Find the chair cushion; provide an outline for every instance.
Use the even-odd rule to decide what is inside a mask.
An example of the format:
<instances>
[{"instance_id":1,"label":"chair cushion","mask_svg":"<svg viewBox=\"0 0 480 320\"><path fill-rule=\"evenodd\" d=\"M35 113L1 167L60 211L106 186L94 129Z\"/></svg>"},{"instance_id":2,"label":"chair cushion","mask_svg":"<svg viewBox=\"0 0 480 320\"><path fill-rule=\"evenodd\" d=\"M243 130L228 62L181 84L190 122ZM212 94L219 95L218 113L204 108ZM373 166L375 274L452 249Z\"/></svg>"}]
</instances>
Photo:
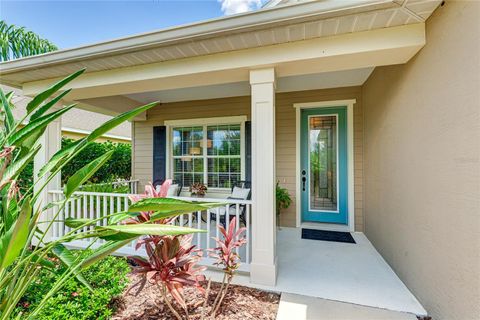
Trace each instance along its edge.
<instances>
[{"instance_id":1,"label":"chair cushion","mask_svg":"<svg viewBox=\"0 0 480 320\"><path fill-rule=\"evenodd\" d=\"M179 185L177 184L174 184L170 185L168 190L167 193L167 197L177 196Z\"/></svg>"},{"instance_id":2,"label":"chair cushion","mask_svg":"<svg viewBox=\"0 0 480 320\"><path fill-rule=\"evenodd\" d=\"M245 200L247 200L250 190L249 188L244 188L234 187L234 188L230 197L233 198Z\"/></svg>"}]
</instances>

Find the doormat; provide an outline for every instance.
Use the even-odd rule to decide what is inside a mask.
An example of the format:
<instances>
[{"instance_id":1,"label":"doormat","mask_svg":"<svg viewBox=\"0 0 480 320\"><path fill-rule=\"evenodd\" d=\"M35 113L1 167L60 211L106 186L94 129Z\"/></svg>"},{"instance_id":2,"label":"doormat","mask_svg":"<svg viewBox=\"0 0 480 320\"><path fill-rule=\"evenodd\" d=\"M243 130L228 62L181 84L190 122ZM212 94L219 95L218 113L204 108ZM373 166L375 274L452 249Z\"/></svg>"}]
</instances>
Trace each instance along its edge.
<instances>
[{"instance_id":1,"label":"doormat","mask_svg":"<svg viewBox=\"0 0 480 320\"><path fill-rule=\"evenodd\" d=\"M327 231L311 229L302 229L302 239L318 240L325 241L339 242L352 243L356 243L352 236L349 232Z\"/></svg>"}]
</instances>

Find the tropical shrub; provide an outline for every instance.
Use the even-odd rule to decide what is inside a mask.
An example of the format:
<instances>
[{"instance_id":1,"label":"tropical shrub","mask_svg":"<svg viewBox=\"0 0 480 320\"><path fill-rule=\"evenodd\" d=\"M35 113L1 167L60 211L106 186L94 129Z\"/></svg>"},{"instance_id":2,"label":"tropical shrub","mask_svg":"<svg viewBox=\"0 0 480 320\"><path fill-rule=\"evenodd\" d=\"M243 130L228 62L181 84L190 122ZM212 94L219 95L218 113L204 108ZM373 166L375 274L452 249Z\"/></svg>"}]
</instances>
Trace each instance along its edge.
<instances>
[{"instance_id":1,"label":"tropical shrub","mask_svg":"<svg viewBox=\"0 0 480 320\"><path fill-rule=\"evenodd\" d=\"M87 164L98 157L108 152L113 151L111 158L87 181L93 183L105 183L121 179L128 180L131 176L131 145L124 143L113 143L108 141L100 143L93 142L83 150L62 169L62 183L65 183L74 173ZM76 142L76 140L66 138L62 138L62 147L67 148Z\"/></svg>"},{"instance_id":2,"label":"tropical shrub","mask_svg":"<svg viewBox=\"0 0 480 320\"><path fill-rule=\"evenodd\" d=\"M0 320L10 319L26 290L43 270L54 272L55 266L47 257L54 254L65 267L65 271L58 276L48 292L28 315L22 318L35 319L48 302L71 278L76 277L89 291L94 289L81 273L87 267L140 236L145 234L156 235L173 235L187 234L201 231L182 227L151 223L160 217L169 216L204 210L219 204L193 203L171 199L162 199L158 201L151 199L140 200L129 208L128 212L119 212L94 219L67 219L63 221L71 230L59 239L51 240L47 236L65 206L71 199L77 189L94 175L96 171L110 159L114 151L108 152L91 161L69 177L64 186L64 199L54 205L40 202L41 193L52 179L59 174L63 167L68 163L91 143L119 124L130 119L154 106L155 102L124 113L108 121L88 135L56 153L39 171L37 181L24 192L19 189L18 178L40 149L39 140L50 123L75 106L71 105L49 113L52 107L61 101L70 90L60 91L66 85L81 74L83 69L59 81L32 99L27 106L27 114L20 120L14 119L12 112L12 93L5 94L0 89L0 114L2 126L0 133ZM62 243L86 238L91 238L91 244L102 238L107 241L86 256L75 257ZM156 212L147 223L132 225L117 225L120 221L133 217L146 209ZM105 217L109 222L102 226L96 224ZM28 116L30 120L24 127L20 126ZM47 213L51 213L49 220L45 219Z\"/></svg>"},{"instance_id":3,"label":"tropical shrub","mask_svg":"<svg viewBox=\"0 0 480 320\"><path fill-rule=\"evenodd\" d=\"M92 285L92 290L88 290L84 285L75 278L71 278L67 280L63 288L56 293L51 298L43 307L36 317L36 319L43 320L65 320L74 319L81 320L108 319L115 311L113 301L114 298L122 293L128 282L127 274L131 270L125 258L109 256L85 269L82 273L83 277ZM30 309L34 309L44 295L46 295L61 274L65 271L66 267L62 264L52 259L55 264L55 268L52 272L45 270L41 270L36 279L28 288L22 298L16 311L16 315L22 312L24 316L28 315ZM80 255L87 256L93 253L90 249L86 251L72 251L74 258Z\"/></svg>"},{"instance_id":4,"label":"tropical shrub","mask_svg":"<svg viewBox=\"0 0 480 320\"><path fill-rule=\"evenodd\" d=\"M212 316L215 316L222 303L232 281L236 270L240 267L240 257L237 252L239 248L246 244L246 239L240 236L246 231L246 228L241 228L236 231L236 219L234 216L226 230L222 225L218 226L222 238L214 238L218 246L212 250L210 256L216 259L215 265L223 267L224 275L221 287L212 306Z\"/></svg>"},{"instance_id":5,"label":"tropical shrub","mask_svg":"<svg viewBox=\"0 0 480 320\"><path fill-rule=\"evenodd\" d=\"M203 313L209 298L211 281L208 282L206 291L202 285L206 282L203 272L207 268L197 266L203 255L202 250L192 245L192 234L188 235L166 236L152 235L146 236L137 241L136 250L144 246L147 258L135 256L129 258L136 263L133 272L141 275L140 280L132 286L130 290L137 288L136 295L143 289L147 281L158 286L163 297L164 302L175 317L179 320L183 318L169 299L168 292L183 310L187 318L189 318L187 306L183 296L183 289L188 286L196 288L205 295ZM211 307L211 316L215 316L225 297L235 273L240 265L240 258L237 252L240 247L246 244L246 239L240 237L246 228L236 229L236 218L232 218L227 230L222 226L218 226L222 238L214 238L218 246L210 251L210 256L216 259L215 264L223 268L224 275L221 287ZM171 180L166 180L157 192L151 184L146 186L146 192L142 195L131 195L129 199L133 202L148 198L159 199L166 197ZM149 220L156 214L152 211L140 212L136 217L124 221L124 223L136 224ZM164 216L156 221L157 224L170 224L176 217ZM200 316L203 320L205 314Z\"/></svg>"},{"instance_id":6,"label":"tropical shrub","mask_svg":"<svg viewBox=\"0 0 480 320\"><path fill-rule=\"evenodd\" d=\"M75 157L62 168L61 175L61 180L63 184L76 172L84 166L100 156L108 152L113 150L111 158L87 181L88 185L99 184L103 184L100 186L91 186L90 190L86 190L87 185L83 187L83 191L101 192L108 192L129 193L128 187L118 190L113 190L113 185L111 190L108 189L108 182L112 182L120 179L127 180L131 178L131 145L124 143L113 143L108 141L106 142L92 142ZM19 176L18 181L21 190L26 191L29 187L33 185L33 161L27 164L25 168ZM76 139L62 138L62 148L67 148L75 143Z\"/></svg>"}]
</instances>

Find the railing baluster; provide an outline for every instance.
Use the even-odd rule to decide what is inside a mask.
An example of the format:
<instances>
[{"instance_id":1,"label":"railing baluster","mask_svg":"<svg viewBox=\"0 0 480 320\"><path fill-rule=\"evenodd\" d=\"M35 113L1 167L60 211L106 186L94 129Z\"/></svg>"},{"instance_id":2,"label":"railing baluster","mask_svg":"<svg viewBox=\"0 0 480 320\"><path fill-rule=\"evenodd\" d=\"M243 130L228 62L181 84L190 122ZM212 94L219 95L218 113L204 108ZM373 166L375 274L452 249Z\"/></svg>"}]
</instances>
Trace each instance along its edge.
<instances>
[{"instance_id":1,"label":"railing baluster","mask_svg":"<svg viewBox=\"0 0 480 320\"><path fill-rule=\"evenodd\" d=\"M201 211L197 211L197 229L201 230ZM197 233L197 247L200 248L201 248L201 237L202 233Z\"/></svg>"},{"instance_id":2,"label":"railing baluster","mask_svg":"<svg viewBox=\"0 0 480 320\"><path fill-rule=\"evenodd\" d=\"M206 241L206 246L207 252L210 248L211 235L210 234L211 230L210 225L211 227L211 223L210 214L211 216L210 210L207 210L207 220L206 224L207 228Z\"/></svg>"},{"instance_id":3,"label":"railing baluster","mask_svg":"<svg viewBox=\"0 0 480 320\"><path fill-rule=\"evenodd\" d=\"M215 226L216 232L216 238L219 238L219 230L218 226L220 225L220 209L218 206L216 209L215 207L216 213L216 222Z\"/></svg>"},{"instance_id":4,"label":"railing baluster","mask_svg":"<svg viewBox=\"0 0 480 320\"><path fill-rule=\"evenodd\" d=\"M251 228L250 221L250 211L251 205L249 204L247 205L246 206L246 238L247 242L246 247L246 262L244 263L249 264L250 262L250 232Z\"/></svg>"},{"instance_id":5,"label":"railing baluster","mask_svg":"<svg viewBox=\"0 0 480 320\"><path fill-rule=\"evenodd\" d=\"M95 217L96 219L100 218L101 215L100 214L101 207L100 206L100 197L98 194L95 198L96 202L95 205L96 213ZM97 220L97 226L101 226L101 221L99 220Z\"/></svg>"},{"instance_id":6,"label":"railing baluster","mask_svg":"<svg viewBox=\"0 0 480 320\"><path fill-rule=\"evenodd\" d=\"M240 222L239 224L240 216L240 204L236 203L235 206L235 219L236 217L235 225L237 231L239 228ZM238 255L238 253L239 251L237 247L235 250Z\"/></svg>"},{"instance_id":7,"label":"railing baluster","mask_svg":"<svg viewBox=\"0 0 480 320\"><path fill-rule=\"evenodd\" d=\"M114 207L114 197L112 196L110 197L110 201L109 203L110 207L109 214L113 214L116 213Z\"/></svg>"},{"instance_id":8,"label":"railing baluster","mask_svg":"<svg viewBox=\"0 0 480 320\"><path fill-rule=\"evenodd\" d=\"M228 229L230 222L230 205L228 204L226 205L225 206L225 226L224 226L226 230Z\"/></svg>"},{"instance_id":9,"label":"railing baluster","mask_svg":"<svg viewBox=\"0 0 480 320\"><path fill-rule=\"evenodd\" d=\"M63 234L70 232L70 228L65 225L65 219L66 221L69 216L70 218L70 201L72 200L65 200L65 208L63 218L63 226L64 224Z\"/></svg>"},{"instance_id":10,"label":"railing baluster","mask_svg":"<svg viewBox=\"0 0 480 320\"><path fill-rule=\"evenodd\" d=\"M121 208L122 202L121 203L122 199L120 199L120 196L117 196L117 212L121 212L122 210L122 206Z\"/></svg>"},{"instance_id":11,"label":"railing baluster","mask_svg":"<svg viewBox=\"0 0 480 320\"><path fill-rule=\"evenodd\" d=\"M82 198L82 216L84 219L88 219L87 206L87 195L83 195ZM87 226L83 228L84 233L89 231L89 227Z\"/></svg>"},{"instance_id":12,"label":"railing baluster","mask_svg":"<svg viewBox=\"0 0 480 320\"><path fill-rule=\"evenodd\" d=\"M103 198L103 208L102 217L104 217L108 215L107 202L107 196L104 195ZM105 226L109 223L107 223L107 218L104 218L103 221L103 226Z\"/></svg>"},{"instance_id":13,"label":"railing baluster","mask_svg":"<svg viewBox=\"0 0 480 320\"><path fill-rule=\"evenodd\" d=\"M192 228L192 213L188 213L188 227L191 228Z\"/></svg>"},{"instance_id":14,"label":"railing baluster","mask_svg":"<svg viewBox=\"0 0 480 320\"><path fill-rule=\"evenodd\" d=\"M95 220L94 207L94 197L93 195L89 195L89 218L93 220L94 218ZM90 226L90 230L93 230L94 227L92 226ZM90 241L93 241L93 239L92 237Z\"/></svg>"},{"instance_id":15,"label":"railing baluster","mask_svg":"<svg viewBox=\"0 0 480 320\"><path fill-rule=\"evenodd\" d=\"M64 223L65 217L65 206L60 213L58 215L60 218L59 226L60 230L58 233L59 238L65 234L65 221ZM64 194L58 194L58 199L59 203L61 198L62 202L64 200L63 195ZM60 210L60 205L58 207Z\"/></svg>"}]
</instances>

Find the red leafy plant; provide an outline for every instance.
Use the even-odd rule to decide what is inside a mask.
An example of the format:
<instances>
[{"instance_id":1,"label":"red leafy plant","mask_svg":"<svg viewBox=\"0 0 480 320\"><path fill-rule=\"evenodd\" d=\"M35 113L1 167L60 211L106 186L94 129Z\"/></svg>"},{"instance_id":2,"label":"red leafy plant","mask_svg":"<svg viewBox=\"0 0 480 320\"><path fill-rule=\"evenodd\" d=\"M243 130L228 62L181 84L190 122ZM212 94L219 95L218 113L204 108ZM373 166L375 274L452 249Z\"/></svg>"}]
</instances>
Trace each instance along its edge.
<instances>
[{"instance_id":1,"label":"red leafy plant","mask_svg":"<svg viewBox=\"0 0 480 320\"><path fill-rule=\"evenodd\" d=\"M238 253L238 249L247 243L245 237L241 237L242 233L246 232L246 228L240 228L236 231L236 218L234 217L230 222L228 227L226 230L222 225L218 226L220 232L222 236L221 238L212 238L217 242L217 247L210 250L210 257L217 259L214 264L220 267L223 267L224 275L220 289L215 299L211 309L211 315L215 316L223 301L227 293L234 276L235 272L240 266L240 257ZM209 282L207 290L207 301L208 299L210 284Z\"/></svg>"},{"instance_id":2,"label":"red leafy plant","mask_svg":"<svg viewBox=\"0 0 480 320\"><path fill-rule=\"evenodd\" d=\"M208 301L211 281L208 281L206 292L202 286L206 279L202 272L207 268L196 266L202 257L202 251L191 244L193 236L191 234L180 236L164 236L148 235L137 241L136 249L144 246L148 258L130 257L137 265L132 272L143 275L140 281L133 285L130 290L137 287L138 294L148 282L157 285L162 293L165 303L176 318L182 320L180 314L169 300L167 293L169 293L185 312L187 318L189 317L187 307L183 294L183 289L188 286L197 288L201 293L205 294L204 306L201 317L203 319ZM212 238L217 242L217 247L210 250L210 256L216 259L215 265L223 267L224 275L221 287L211 307L211 316L215 316L227 292L236 270L240 267L240 257L237 252L239 248L246 244L246 239L240 235L245 232L246 228L236 229L236 220L234 217L226 230L223 226L218 226L222 238ZM146 187L145 195L134 195L129 198L134 202L147 197L165 197L172 180L167 180L157 192L151 184ZM137 216L124 221L126 223L138 223L150 221L153 212L142 212ZM165 218L153 222L166 224L171 222L176 218Z\"/></svg>"},{"instance_id":3,"label":"red leafy plant","mask_svg":"<svg viewBox=\"0 0 480 320\"><path fill-rule=\"evenodd\" d=\"M207 267L195 267L202 256L201 250L194 250L195 246L191 245L192 235L186 235L184 236L162 236L159 241L152 241L144 244L148 255L148 259L137 257L130 258L139 266L134 269L134 273L143 274L142 280L133 286L140 285L138 292L142 290L147 281L158 285L162 293L165 302L170 310L178 320L182 319L178 312L170 302L167 296L168 291L189 317L186 303L183 297L183 290L184 286L194 286L202 292L204 292L201 283L206 279L202 273Z\"/></svg>"},{"instance_id":4,"label":"red leafy plant","mask_svg":"<svg viewBox=\"0 0 480 320\"><path fill-rule=\"evenodd\" d=\"M195 267L202 256L202 251L195 249L195 245L191 245L192 239L192 234L181 236L164 236L152 235L146 236L139 240L136 245L137 250L143 246L147 254L147 259L139 257L130 257L137 265L132 272L143 275L140 281L133 285L131 289L138 287L137 293L141 292L147 281L158 285L163 296L165 302L171 311L177 319L181 319L180 315L168 298L167 291L183 309L188 314L186 303L183 297L183 290L184 286L194 286L202 292L204 291L200 284L206 280L202 273L207 267ZM135 202L148 197L153 198L162 197L166 197L168 189L172 182L171 180L166 180L157 192L154 187L150 184L146 186L145 194L141 195L134 195L130 196L131 201ZM135 218L131 218L125 221L125 223L138 223L150 221L153 212L140 212ZM156 220L154 223L167 224L173 221L175 217Z\"/></svg>"}]
</instances>

